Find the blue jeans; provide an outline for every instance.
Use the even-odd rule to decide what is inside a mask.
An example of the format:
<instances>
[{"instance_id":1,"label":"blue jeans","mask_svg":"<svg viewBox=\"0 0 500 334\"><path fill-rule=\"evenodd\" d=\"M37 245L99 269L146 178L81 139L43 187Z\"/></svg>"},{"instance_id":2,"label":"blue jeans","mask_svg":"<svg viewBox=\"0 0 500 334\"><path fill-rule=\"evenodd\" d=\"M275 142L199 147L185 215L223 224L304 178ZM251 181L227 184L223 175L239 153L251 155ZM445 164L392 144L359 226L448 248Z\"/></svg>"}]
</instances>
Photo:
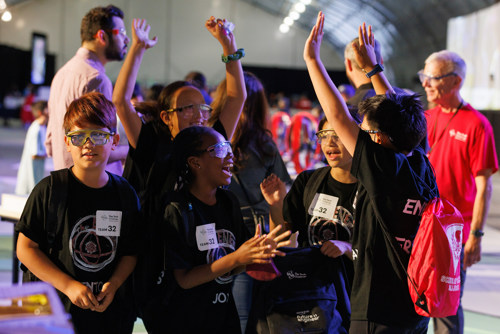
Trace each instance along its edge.
<instances>
[{"instance_id":1,"label":"blue jeans","mask_svg":"<svg viewBox=\"0 0 500 334\"><path fill-rule=\"evenodd\" d=\"M251 306L252 300L253 279L247 274L244 272L235 276L233 280L232 292L240 320L241 328L242 333L246 333L245 332L246 327Z\"/></svg>"}]
</instances>

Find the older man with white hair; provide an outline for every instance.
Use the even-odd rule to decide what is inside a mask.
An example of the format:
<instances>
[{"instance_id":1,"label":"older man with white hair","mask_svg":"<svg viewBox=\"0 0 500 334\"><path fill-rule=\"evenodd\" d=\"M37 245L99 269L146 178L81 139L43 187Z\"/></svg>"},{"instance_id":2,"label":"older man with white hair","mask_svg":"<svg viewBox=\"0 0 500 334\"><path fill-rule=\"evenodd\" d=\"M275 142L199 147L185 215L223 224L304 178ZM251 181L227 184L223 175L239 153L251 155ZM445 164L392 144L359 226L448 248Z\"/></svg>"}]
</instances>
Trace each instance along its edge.
<instances>
[{"instance_id":1,"label":"older man with white hair","mask_svg":"<svg viewBox=\"0 0 500 334\"><path fill-rule=\"evenodd\" d=\"M425 60L425 68L418 73L426 93L428 102L436 106L427 111L428 138L430 149L428 157L435 170L440 196L448 200L461 211L464 219L463 244L461 260L461 296L463 292L466 269L481 260L481 240L492 192L491 175L497 171L498 163L492 127L486 117L476 110L461 97L460 90L465 79L466 65L463 59L454 52L443 50L432 54ZM445 318L434 319L434 333L463 333L464 323L463 312L461 302L456 315Z\"/></svg>"}]
</instances>

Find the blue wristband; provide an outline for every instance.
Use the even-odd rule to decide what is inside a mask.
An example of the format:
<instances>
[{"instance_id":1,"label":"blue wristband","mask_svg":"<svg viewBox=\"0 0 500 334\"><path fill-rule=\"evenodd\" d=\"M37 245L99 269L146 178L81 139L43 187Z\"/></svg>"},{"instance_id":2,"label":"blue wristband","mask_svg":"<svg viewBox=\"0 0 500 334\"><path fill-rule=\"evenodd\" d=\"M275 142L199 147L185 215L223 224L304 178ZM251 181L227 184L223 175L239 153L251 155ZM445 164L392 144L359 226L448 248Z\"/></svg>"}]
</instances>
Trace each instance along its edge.
<instances>
[{"instance_id":1,"label":"blue wristband","mask_svg":"<svg viewBox=\"0 0 500 334\"><path fill-rule=\"evenodd\" d=\"M231 61L238 60L244 57L245 56L245 52L243 48L240 48L233 54L226 56L225 57L223 53L221 56L222 62L227 63Z\"/></svg>"},{"instance_id":2,"label":"blue wristband","mask_svg":"<svg viewBox=\"0 0 500 334\"><path fill-rule=\"evenodd\" d=\"M367 73L365 71L367 79L368 78L370 78L374 75L378 73L383 71L384 69L382 65L378 64L376 64L373 70Z\"/></svg>"}]
</instances>

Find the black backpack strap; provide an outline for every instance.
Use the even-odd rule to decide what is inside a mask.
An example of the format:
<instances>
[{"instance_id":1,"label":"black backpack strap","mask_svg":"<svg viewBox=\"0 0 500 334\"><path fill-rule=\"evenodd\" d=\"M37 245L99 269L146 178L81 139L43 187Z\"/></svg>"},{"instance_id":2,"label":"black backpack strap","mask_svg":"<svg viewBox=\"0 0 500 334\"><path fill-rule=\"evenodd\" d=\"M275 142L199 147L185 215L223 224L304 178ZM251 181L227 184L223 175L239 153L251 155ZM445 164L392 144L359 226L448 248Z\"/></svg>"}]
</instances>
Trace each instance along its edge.
<instances>
[{"instance_id":1,"label":"black backpack strap","mask_svg":"<svg viewBox=\"0 0 500 334\"><path fill-rule=\"evenodd\" d=\"M67 207L67 203L69 182L69 177L70 169L61 169L63 170L52 171L50 174L50 189L48 205L48 213L46 223L46 227L48 247L48 251L51 256L53 254L57 237L57 233L61 226L63 226Z\"/></svg>"},{"instance_id":2,"label":"black backpack strap","mask_svg":"<svg viewBox=\"0 0 500 334\"><path fill-rule=\"evenodd\" d=\"M309 206L311 203L328 173L330 172L331 168L330 166L325 166L327 167L320 168L314 171L307 181L304 191L303 203L307 213Z\"/></svg>"}]
</instances>

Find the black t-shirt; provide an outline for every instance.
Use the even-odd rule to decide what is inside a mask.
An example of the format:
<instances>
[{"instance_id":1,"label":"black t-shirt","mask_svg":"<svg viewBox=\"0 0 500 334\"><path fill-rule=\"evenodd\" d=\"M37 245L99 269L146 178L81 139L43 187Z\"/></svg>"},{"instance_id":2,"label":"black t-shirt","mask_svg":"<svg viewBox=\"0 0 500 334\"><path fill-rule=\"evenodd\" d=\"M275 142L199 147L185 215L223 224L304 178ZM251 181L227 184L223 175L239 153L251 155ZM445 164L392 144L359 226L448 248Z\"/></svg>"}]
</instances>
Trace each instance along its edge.
<instances>
[{"instance_id":1,"label":"black t-shirt","mask_svg":"<svg viewBox=\"0 0 500 334\"><path fill-rule=\"evenodd\" d=\"M353 255L355 274L351 296L352 320L367 320L393 326L410 326L422 319L415 311L409 293L406 276L381 229L381 224L385 224L401 246L405 254L409 254L420 223L421 215L425 204L434 197L432 191L437 188L430 165L420 149L415 149L410 157L393 151L373 142L367 133L360 130L355 150L351 172L360 183L356 204L356 212L353 236ZM407 267L409 257L402 259Z\"/></svg>"},{"instance_id":2,"label":"black t-shirt","mask_svg":"<svg viewBox=\"0 0 500 334\"><path fill-rule=\"evenodd\" d=\"M353 206L355 199L357 187L357 183L348 184L342 183L334 179L329 172L322 182L316 194L322 194L331 196L337 201L333 219L329 219L316 215L309 214L310 207L304 207L304 197L306 185L310 178L314 171L303 171L295 180L283 203L283 214L285 221L291 224L293 232L299 231L298 241L300 246L304 247L318 245L327 240L337 240L350 241L354 222L354 211Z\"/></svg>"},{"instance_id":3,"label":"black t-shirt","mask_svg":"<svg viewBox=\"0 0 500 334\"><path fill-rule=\"evenodd\" d=\"M193 212L191 221L182 214L174 204L168 204L165 211L168 263L172 269L188 269L213 262L230 253L234 252L249 237L241 218L236 199L231 200L229 196L235 196L226 190L217 189L217 203L212 206L206 205L190 194L184 195L187 201L192 204ZM219 277L214 280L190 289L183 289L177 286L169 300L166 323L171 324L168 330L190 333L202 332L207 333L238 333L240 326L238 317L231 290L233 277L229 273ZM238 216L237 222L233 219Z\"/></svg>"},{"instance_id":4,"label":"black t-shirt","mask_svg":"<svg viewBox=\"0 0 500 334\"><path fill-rule=\"evenodd\" d=\"M137 235L139 204L133 188L129 186L130 196L119 196L117 187L111 177L105 186L97 189L88 187L76 179L73 174L69 172L67 199L67 207L64 226L58 226L56 240L57 257L48 256L61 270L78 281L90 287L96 296L100 291L104 283L108 281L113 273L120 258L127 255L137 255L139 243ZM38 244L42 251L47 249L47 233L45 226L48 215L48 205L50 190L50 176L40 181L29 196L20 220L16 225L16 230ZM107 235L101 235L106 233L97 231L98 221L109 219L118 214L122 214L119 226L119 236ZM74 307L66 296L61 295L67 311ZM136 198L135 202L123 204L119 202L121 198ZM126 302L118 292L113 302ZM127 208L126 214L122 212L122 208ZM118 230L114 229L114 233L118 234ZM101 211L112 211L107 213Z\"/></svg>"}]
</instances>

